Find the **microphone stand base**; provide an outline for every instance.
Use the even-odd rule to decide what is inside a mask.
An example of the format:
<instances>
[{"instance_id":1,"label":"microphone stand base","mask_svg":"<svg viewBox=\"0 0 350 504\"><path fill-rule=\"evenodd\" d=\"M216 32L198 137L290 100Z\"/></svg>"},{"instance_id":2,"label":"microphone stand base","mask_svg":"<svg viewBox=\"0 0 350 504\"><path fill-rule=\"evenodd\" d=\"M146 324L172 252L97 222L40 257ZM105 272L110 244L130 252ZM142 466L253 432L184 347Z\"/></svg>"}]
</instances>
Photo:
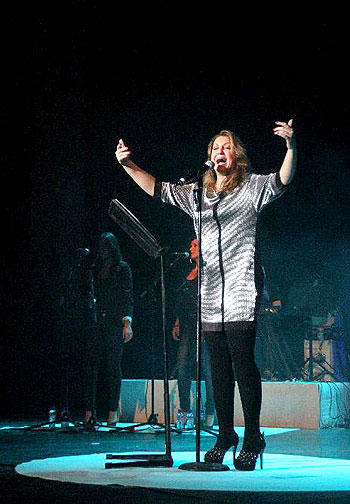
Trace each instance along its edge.
<instances>
[{"instance_id":1,"label":"microphone stand base","mask_svg":"<svg viewBox=\"0 0 350 504\"><path fill-rule=\"evenodd\" d=\"M108 469L112 468L129 467L137 466L138 467L173 467L173 460L170 455L162 454L139 454L121 454L117 455L113 454L107 454L105 459L109 460L114 459L125 460L125 462L119 462L115 463L111 462L105 462L105 468Z\"/></svg>"},{"instance_id":2,"label":"microphone stand base","mask_svg":"<svg viewBox=\"0 0 350 504\"><path fill-rule=\"evenodd\" d=\"M209 472L228 471L230 470L229 466L228 466L224 464L214 463L197 462L193 462L191 463L187 463L181 464L178 468L182 470L195 471Z\"/></svg>"}]
</instances>

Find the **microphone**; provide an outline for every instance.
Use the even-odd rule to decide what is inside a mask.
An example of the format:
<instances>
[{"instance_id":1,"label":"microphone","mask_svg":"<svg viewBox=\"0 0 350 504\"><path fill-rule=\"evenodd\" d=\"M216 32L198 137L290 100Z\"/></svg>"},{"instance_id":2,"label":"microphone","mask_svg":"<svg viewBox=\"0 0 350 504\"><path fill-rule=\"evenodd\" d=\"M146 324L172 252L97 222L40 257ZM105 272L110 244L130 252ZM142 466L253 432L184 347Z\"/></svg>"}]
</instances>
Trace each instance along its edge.
<instances>
[{"instance_id":1,"label":"microphone","mask_svg":"<svg viewBox=\"0 0 350 504\"><path fill-rule=\"evenodd\" d=\"M172 252L174 253L170 253L170 255L184 258L189 258L190 256L189 252Z\"/></svg>"},{"instance_id":2,"label":"microphone","mask_svg":"<svg viewBox=\"0 0 350 504\"><path fill-rule=\"evenodd\" d=\"M79 248L78 247L77 252L82 255L86 255L90 254L90 249L88 248Z\"/></svg>"},{"instance_id":3,"label":"microphone","mask_svg":"<svg viewBox=\"0 0 350 504\"><path fill-rule=\"evenodd\" d=\"M184 177L180 178L176 185L180 185L180 186L194 182L198 181L204 174L208 169L213 169L214 165L213 161L207 160L196 172L185 178Z\"/></svg>"}]
</instances>

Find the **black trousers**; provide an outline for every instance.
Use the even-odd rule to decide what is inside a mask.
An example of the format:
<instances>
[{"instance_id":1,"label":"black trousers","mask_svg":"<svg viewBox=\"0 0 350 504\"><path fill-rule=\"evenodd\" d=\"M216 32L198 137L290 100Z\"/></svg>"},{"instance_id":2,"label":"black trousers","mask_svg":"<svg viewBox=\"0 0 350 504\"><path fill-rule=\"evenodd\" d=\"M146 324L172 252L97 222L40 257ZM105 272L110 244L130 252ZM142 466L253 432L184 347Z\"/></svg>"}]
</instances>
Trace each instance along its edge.
<instances>
[{"instance_id":1,"label":"black trousers","mask_svg":"<svg viewBox=\"0 0 350 504\"><path fill-rule=\"evenodd\" d=\"M219 434L228 435L234 430L234 398L235 384L237 380L243 410L245 425L245 435L251 435L260 431L260 415L262 396L261 376L255 361L254 351L256 334L256 322L234 322L230 324L230 330L215 332L208 331L204 332L204 337L208 347L210 355L215 404L219 427Z\"/></svg>"},{"instance_id":2,"label":"black trousers","mask_svg":"<svg viewBox=\"0 0 350 504\"><path fill-rule=\"evenodd\" d=\"M117 325L113 322L110 322L101 318L97 323L94 335L87 344L86 395L86 410L96 410L96 395L99 372L103 369L107 378L107 391L108 409L114 411L118 410L121 389L122 375L122 370L121 365L124 343L121 324Z\"/></svg>"}]
</instances>

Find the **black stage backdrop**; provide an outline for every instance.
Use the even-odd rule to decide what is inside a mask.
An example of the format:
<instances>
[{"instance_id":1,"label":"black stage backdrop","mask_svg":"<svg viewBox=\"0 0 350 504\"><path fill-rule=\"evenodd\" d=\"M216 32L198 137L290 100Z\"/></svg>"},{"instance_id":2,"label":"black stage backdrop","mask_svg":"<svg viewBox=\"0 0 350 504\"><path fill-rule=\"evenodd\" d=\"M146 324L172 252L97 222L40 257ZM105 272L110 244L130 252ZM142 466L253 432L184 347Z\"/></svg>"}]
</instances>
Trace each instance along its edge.
<instances>
[{"instance_id":1,"label":"black stage backdrop","mask_svg":"<svg viewBox=\"0 0 350 504\"><path fill-rule=\"evenodd\" d=\"M121 136L131 148L135 161L159 179L176 180L206 160L206 146L211 137L223 128L233 129L245 143L255 172L266 173L278 170L284 154L284 141L271 135L275 120L294 118L299 150L299 171L287 194L264 211L261 217L262 254L271 295L280 297L286 306L301 303L301 299L317 304L313 311L325 311L330 304L339 303L347 317L349 309L349 235L348 231L349 169L349 81L341 12L322 13L310 19L296 12L233 12L226 6L196 6L193 12L178 3L172 10L165 2L153 2L151 6L124 9L77 0L49 9L39 5L26 12L9 11L4 18L2 96L3 144L1 155L3 197L1 373L2 387L1 415L44 413L57 397L57 385L64 375L66 344L69 350L71 408L83 413L81 378L85 369L79 357L83 344L79 330L62 341L62 321L59 307L69 270L76 265L78 247L93 248L100 233L111 230L119 237L125 258L133 269L135 292L135 336L126 347L123 361L124 377L162 377L159 262L149 257L117 227L107 214L110 199L118 197L169 251L185 251L193 235L191 222L185 214L152 200L134 185L115 161L114 151ZM185 264L178 264L167 273L168 325L172 325L174 289ZM302 353L303 331L292 326L285 337L297 343ZM176 352L169 333L171 367ZM317 279L317 296L313 287Z\"/></svg>"}]
</instances>

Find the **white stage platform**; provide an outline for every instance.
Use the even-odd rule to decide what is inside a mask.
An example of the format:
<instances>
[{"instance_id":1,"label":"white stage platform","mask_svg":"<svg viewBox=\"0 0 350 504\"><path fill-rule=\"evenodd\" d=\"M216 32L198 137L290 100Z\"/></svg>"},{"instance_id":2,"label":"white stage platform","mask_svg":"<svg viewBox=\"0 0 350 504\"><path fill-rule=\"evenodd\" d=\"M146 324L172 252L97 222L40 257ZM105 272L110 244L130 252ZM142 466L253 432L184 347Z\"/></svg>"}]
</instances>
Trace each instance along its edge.
<instances>
[{"instance_id":1,"label":"white stage platform","mask_svg":"<svg viewBox=\"0 0 350 504\"><path fill-rule=\"evenodd\" d=\"M339 382L296 382L263 382L263 400L261 416L261 425L275 427L309 429L340 427L344 425L344 418L349 417L350 405L350 384ZM121 398L121 422L146 422L151 412L152 399L151 395L152 387L152 380L139 380L123 380ZM164 397L162 380L154 380L154 411L160 423L164 423L164 410L163 401ZM177 380L169 380L169 387L171 423L176 422L176 413L179 406ZM235 425L243 425L243 415L238 390L236 386L235 399ZM202 404L205 404L205 390L204 383L202 383ZM195 397L195 382L192 382L192 397Z\"/></svg>"},{"instance_id":2,"label":"white stage platform","mask_svg":"<svg viewBox=\"0 0 350 504\"><path fill-rule=\"evenodd\" d=\"M178 468L180 464L195 461L195 452L176 452L172 454L174 463L172 468L151 468L133 467L105 469L106 453L100 453L40 459L18 465L15 471L24 476L35 477L64 482L99 485L119 485L127 487L134 487L180 490L191 490L211 492L239 492L243 494L253 492L302 492L350 492L350 461L346 460L276 454L264 454L264 470L257 469L253 472L243 472L235 471L232 465L232 451L225 456L224 463L230 466L231 471L215 472L215 478L212 473L182 470ZM140 460L143 454L148 452L140 452ZM204 456L204 451L201 455L201 461Z\"/></svg>"}]
</instances>

